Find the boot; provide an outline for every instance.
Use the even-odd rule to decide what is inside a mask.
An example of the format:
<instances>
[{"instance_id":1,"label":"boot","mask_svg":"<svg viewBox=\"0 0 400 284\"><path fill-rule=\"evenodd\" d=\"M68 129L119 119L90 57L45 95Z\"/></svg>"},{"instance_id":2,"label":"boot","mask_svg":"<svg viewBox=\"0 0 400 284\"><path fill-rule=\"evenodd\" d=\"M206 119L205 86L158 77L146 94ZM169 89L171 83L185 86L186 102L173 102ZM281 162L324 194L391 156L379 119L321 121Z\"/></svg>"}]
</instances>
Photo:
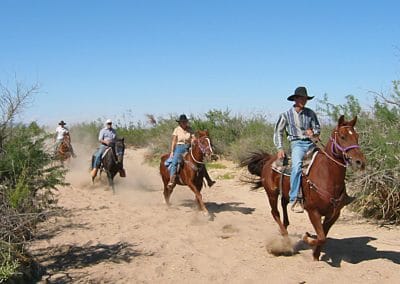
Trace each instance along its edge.
<instances>
[{"instance_id":1,"label":"boot","mask_svg":"<svg viewBox=\"0 0 400 284\"><path fill-rule=\"evenodd\" d=\"M207 181L208 187L212 188L211 187L217 182L210 179L208 180Z\"/></svg>"},{"instance_id":2,"label":"boot","mask_svg":"<svg viewBox=\"0 0 400 284\"><path fill-rule=\"evenodd\" d=\"M120 169L119 172L120 177L126 177L126 171L124 169Z\"/></svg>"},{"instance_id":3,"label":"boot","mask_svg":"<svg viewBox=\"0 0 400 284\"><path fill-rule=\"evenodd\" d=\"M304 211L304 207L303 200L298 198L291 204L291 210L296 213L303 213Z\"/></svg>"},{"instance_id":4,"label":"boot","mask_svg":"<svg viewBox=\"0 0 400 284\"><path fill-rule=\"evenodd\" d=\"M347 193L348 192L346 192L343 198L343 202L344 206L348 205L353 202L356 198L356 197L349 196Z\"/></svg>"},{"instance_id":5,"label":"boot","mask_svg":"<svg viewBox=\"0 0 400 284\"><path fill-rule=\"evenodd\" d=\"M91 171L91 175L93 179L94 178L97 176L98 169L97 168L93 168Z\"/></svg>"},{"instance_id":6,"label":"boot","mask_svg":"<svg viewBox=\"0 0 400 284\"><path fill-rule=\"evenodd\" d=\"M171 188L175 185L176 175L177 174L175 174L171 176L169 181L168 183L168 187Z\"/></svg>"}]
</instances>

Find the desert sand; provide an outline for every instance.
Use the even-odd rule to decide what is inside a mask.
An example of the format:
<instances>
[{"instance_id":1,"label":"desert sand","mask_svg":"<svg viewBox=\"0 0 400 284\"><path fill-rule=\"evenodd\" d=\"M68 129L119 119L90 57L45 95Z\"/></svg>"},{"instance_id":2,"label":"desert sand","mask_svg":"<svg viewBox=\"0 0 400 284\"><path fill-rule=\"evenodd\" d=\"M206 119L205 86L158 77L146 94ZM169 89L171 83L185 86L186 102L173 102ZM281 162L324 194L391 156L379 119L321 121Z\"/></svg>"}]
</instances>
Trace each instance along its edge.
<instances>
[{"instance_id":1,"label":"desert sand","mask_svg":"<svg viewBox=\"0 0 400 284\"><path fill-rule=\"evenodd\" d=\"M46 271L39 283L379 283L400 283L400 228L389 226L379 226L345 210L336 224L332 227L319 262L313 261L311 249L299 240L306 231L314 233L306 213L289 213L291 223L289 227L290 241L295 254L288 256L276 256L268 253L273 247L282 243L276 223L272 219L265 194L262 190L251 191L250 186L240 182L241 171L232 163L219 160L228 168L210 170L210 175L218 181L212 188L204 188L202 192L207 207L213 218L212 222L198 211L193 194L188 187L177 186L173 192L169 209L164 203L161 179L157 168L143 163L145 149L127 150L125 158L126 178L115 177L116 195L108 189L105 177L92 186L88 168L91 150L83 148L78 150L78 158L70 162L67 177L68 186L60 188L57 194L60 208L53 217L41 224L37 240L33 242L29 249Z\"/></svg>"}]
</instances>

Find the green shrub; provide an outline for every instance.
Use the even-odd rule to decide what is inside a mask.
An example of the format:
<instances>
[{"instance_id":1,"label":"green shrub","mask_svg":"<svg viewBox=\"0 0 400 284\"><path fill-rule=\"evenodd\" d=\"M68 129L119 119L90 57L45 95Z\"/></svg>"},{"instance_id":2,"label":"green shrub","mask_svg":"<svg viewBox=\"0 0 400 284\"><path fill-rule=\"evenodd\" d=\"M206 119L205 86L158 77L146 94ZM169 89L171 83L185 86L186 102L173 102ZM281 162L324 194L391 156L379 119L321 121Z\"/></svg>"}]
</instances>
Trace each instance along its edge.
<instances>
[{"instance_id":1,"label":"green shrub","mask_svg":"<svg viewBox=\"0 0 400 284\"><path fill-rule=\"evenodd\" d=\"M0 241L0 283L4 282L11 277L18 273L18 269L20 265L19 261L12 255L12 251L11 247L8 243Z\"/></svg>"},{"instance_id":2,"label":"green shrub","mask_svg":"<svg viewBox=\"0 0 400 284\"><path fill-rule=\"evenodd\" d=\"M357 99L352 96L347 97L347 104L341 105L333 106L327 102L327 95L323 103L329 107L322 110L334 121L341 112L347 114L349 119L358 114L358 119L356 127L360 136L359 141L361 148L367 159L367 167L364 173L356 174L350 171L347 176L348 182L348 188L358 197L352 208L366 217L373 218L382 222L400 223L400 146L400 104L399 81L393 81L394 86L393 91L389 98L380 94L376 94L374 107L370 112L362 111L358 103Z\"/></svg>"}]
</instances>

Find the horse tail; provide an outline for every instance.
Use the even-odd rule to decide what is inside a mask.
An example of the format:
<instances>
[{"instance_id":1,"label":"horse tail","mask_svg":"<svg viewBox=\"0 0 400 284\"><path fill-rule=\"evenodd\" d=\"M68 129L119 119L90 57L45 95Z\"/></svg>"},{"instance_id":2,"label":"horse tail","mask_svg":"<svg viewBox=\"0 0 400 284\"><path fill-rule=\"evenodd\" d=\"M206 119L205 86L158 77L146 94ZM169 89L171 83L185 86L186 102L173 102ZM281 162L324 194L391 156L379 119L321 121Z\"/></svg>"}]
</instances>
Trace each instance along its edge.
<instances>
[{"instance_id":1,"label":"horse tail","mask_svg":"<svg viewBox=\"0 0 400 284\"><path fill-rule=\"evenodd\" d=\"M255 189L262 187L261 177L264 164L271 158L271 155L267 153L262 151L257 151L259 152L252 152L247 156L240 160L240 167L244 167L246 166L249 172L254 175L258 176L260 178L244 180L245 182L253 184L252 188Z\"/></svg>"}]
</instances>

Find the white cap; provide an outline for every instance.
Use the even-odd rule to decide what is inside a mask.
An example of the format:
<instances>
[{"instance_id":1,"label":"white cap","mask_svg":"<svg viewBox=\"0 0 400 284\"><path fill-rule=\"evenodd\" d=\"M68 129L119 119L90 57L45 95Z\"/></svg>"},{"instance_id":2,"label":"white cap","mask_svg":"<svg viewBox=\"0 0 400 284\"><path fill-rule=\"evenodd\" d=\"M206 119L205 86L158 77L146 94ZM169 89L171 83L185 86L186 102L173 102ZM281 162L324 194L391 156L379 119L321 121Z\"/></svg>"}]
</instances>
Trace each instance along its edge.
<instances>
[{"instance_id":1,"label":"white cap","mask_svg":"<svg viewBox=\"0 0 400 284\"><path fill-rule=\"evenodd\" d=\"M106 124L112 123L112 120L111 119L107 119L105 123Z\"/></svg>"}]
</instances>

